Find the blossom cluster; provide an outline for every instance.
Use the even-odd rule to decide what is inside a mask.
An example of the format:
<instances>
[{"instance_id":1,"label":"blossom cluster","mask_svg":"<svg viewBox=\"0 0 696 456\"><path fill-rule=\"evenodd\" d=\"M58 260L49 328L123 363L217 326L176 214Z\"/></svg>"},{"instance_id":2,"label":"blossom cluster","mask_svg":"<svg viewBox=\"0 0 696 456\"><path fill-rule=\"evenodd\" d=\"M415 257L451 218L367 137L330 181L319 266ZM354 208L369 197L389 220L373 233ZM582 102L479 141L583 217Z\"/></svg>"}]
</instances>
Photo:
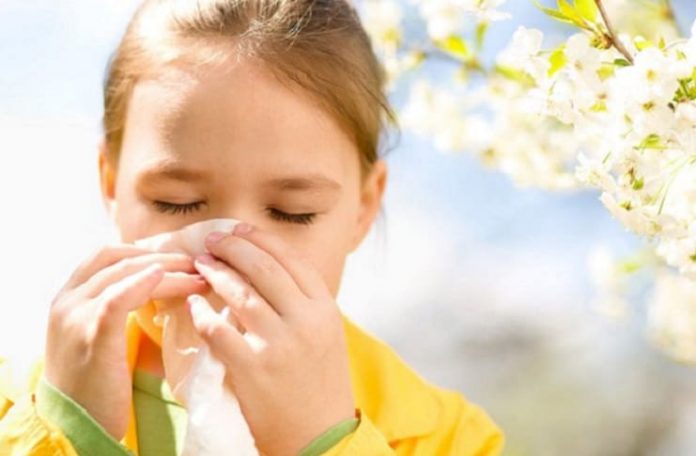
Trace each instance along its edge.
<instances>
[{"instance_id":1,"label":"blossom cluster","mask_svg":"<svg viewBox=\"0 0 696 456\"><path fill-rule=\"evenodd\" d=\"M403 32L404 4L394 0L365 0L364 17L366 26L389 74L389 86L430 58L444 58L455 65L460 83L437 87L425 77L412 79L409 101L400 113L402 126L432 138L439 150L475 152L484 162L508 174L517 184L555 190L594 188L600 190L602 203L627 228L652 240L662 261L682 274L673 279L655 269L656 293L651 312L653 338L664 345L676 337L667 347L675 357L696 362L696 322L674 315L696 315L696 298L687 285L680 285L679 302L668 306L664 284L696 280L696 22L688 37L680 38L669 0L640 3L630 0L557 0L558 10L539 6L549 15L581 30L550 48L545 48L542 31L519 26L508 45L498 54L491 69L481 64L476 53L491 22L510 17L499 9L506 0L410 0L421 17L430 46L407 43ZM604 295L616 298L607 309L620 310L619 282L606 279ZM673 321L692 321L691 331L674 329ZM475 24L475 41L464 37L463 30L470 24ZM625 35L612 28L609 17L618 25ZM472 74L482 76L473 83Z\"/></svg>"},{"instance_id":2,"label":"blossom cluster","mask_svg":"<svg viewBox=\"0 0 696 456\"><path fill-rule=\"evenodd\" d=\"M534 87L527 91L531 115L550 116L573 128L578 163L576 174L579 181L599 188L602 192L601 200L611 213L633 232L657 239L659 253L669 265L679 268L681 273L696 279L696 36L671 43L651 43L618 36L632 61L628 61L615 47L606 48L587 33L574 34L562 46L551 52L541 51L541 31L519 28L512 42L534 42L526 48L514 47L503 53L503 62L523 71L534 80Z\"/></svg>"},{"instance_id":3,"label":"blossom cluster","mask_svg":"<svg viewBox=\"0 0 696 456\"><path fill-rule=\"evenodd\" d=\"M425 80L414 82L409 104L402 111L402 125L434 138L436 146L445 150L470 150L479 154L486 162L509 174L521 185L533 185L553 190L566 189L586 185L601 189L601 201L625 226L639 234L658 238L658 251L670 265L679 268L682 273L696 279L696 96L696 26L690 39L652 43L641 37L618 36L623 53L608 41L611 37L600 28L587 26L587 30L572 35L556 49L544 50L542 31L521 27L515 32L509 45L498 56L495 69L487 74L485 83L458 96L450 89L437 89ZM428 33L435 43L462 43L453 40L466 15L474 15L480 22L505 18L506 14L495 10L504 0L426 0L419 3L419 9L426 21ZM385 1L368 10L367 23L377 42L387 43L395 51L401 39L399 28L401 13L397 2ZM392 52L394 69L415 66L412 54L410 65L399 64L398 53Z\"/></svg>"}]
</instances>

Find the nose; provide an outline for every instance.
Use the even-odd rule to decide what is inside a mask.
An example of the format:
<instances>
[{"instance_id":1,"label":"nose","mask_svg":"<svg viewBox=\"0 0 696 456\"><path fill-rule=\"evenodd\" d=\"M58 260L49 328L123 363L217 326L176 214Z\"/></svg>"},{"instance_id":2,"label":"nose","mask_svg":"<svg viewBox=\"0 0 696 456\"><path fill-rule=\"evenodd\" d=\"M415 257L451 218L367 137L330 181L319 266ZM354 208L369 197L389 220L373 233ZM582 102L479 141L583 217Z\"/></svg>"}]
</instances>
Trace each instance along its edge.
<instances>
[{"instance_id":1,"label":"nose","mask_svg":"<svg viewBox=\"0 0 696 456\"><path fill-rule=\"evenodd\" d=\"M209 218L214 219L232 219L238 222L245 222L251 225L257 226L261 226L263 222L262 218L259 215L258 210L254 210L250 208L228 208L212 213Z\"/></svg>"}]
</instances>

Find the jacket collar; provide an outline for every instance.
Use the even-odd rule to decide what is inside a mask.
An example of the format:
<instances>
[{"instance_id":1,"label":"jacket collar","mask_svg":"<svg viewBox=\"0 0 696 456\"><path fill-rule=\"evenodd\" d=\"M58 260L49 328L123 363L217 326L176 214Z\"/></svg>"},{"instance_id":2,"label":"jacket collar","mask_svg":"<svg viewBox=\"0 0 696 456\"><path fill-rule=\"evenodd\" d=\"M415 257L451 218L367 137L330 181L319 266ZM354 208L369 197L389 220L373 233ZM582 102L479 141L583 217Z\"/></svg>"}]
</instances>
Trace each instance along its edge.
<instances>
[{"instance_id":1,"label":"jacket collar","mask_svg":"<svg viewBox=\"0 0 696 456\"><path fill-rule=\"evenodd\" d=\"M431 433L436 428L440 413L440 404L430 385L404 362L393 349L377 338L357 326L346 316L342 315L349 359L351 380L356 405L375 425L382 433L388 442L392 442ZM132 375L137 359L140 340L145 335L133 311L128 317L126 329L127 341L127 357L129 369ZM131 402L130 418L127 433L121 442L138 455L138 450L134 408Z\"/></svg>"},{"instance_id":2,"label":"jacket collar","mask_svg":"<svg viewBox=\"0 0 696 456\"><path fill-rule=\"evenodd\" d=\"M127 361L130 373L132 378L137 360L140 341L144 334L137 320L135 312L130 312L128 316L126 327L127 353ZM120 442L132 451L135 456L139 456L139 451L138 447L134 404L131 400L129 420L126 434Z\"/></svg>"}]
</instances>

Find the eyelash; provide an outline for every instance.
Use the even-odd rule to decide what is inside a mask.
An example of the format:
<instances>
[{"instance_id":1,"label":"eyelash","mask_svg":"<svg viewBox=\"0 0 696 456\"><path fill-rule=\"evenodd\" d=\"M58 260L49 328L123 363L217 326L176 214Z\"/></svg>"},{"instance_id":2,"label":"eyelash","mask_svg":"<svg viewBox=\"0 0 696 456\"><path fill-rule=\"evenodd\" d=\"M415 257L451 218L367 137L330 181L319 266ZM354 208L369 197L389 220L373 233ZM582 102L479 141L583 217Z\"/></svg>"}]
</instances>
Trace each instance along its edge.
<instances>
[{"instance_id":1,"label":"eyelash","mask_svg":"<svg viewBox=\"0 0 696 456\"><path fill-rule=\"evenodd\" d=\"M153 204L158 211L164 213L169 213L174 215L183 213L185 214L199 210L202 205L206 203L202 202L197 202L179 205L160 201L154 201ZM269 208L269 212L272 218L281 221L292 223L307 225L313 223L316 213L293 214L289 214L273 208Z\"/></svg>"},{"instance_id":2,"label":"eyelash","mask_svg":"<svg viewBox=\"0 0 696 456\"><path fill-rule=\"evenodd\" d=\"M199 210L200 206L204 204L203 202L197 202L179 205L160 201L154 201L153 203L155 207L159 212L166 213L170 213L175 215L181 213L185 214Z\"/></svg>"},{"instance_id":3,"label":"eyelash","mask_svg":"<svg viewBox=\"0 0 696 456\"><path fill-rule=\"evenodd\" d=\"M313 223L316 213L293 214L289 214L278 210L274 208L268 208L272 218L282 221L306 225Z\"/></svg>"}]
</instances>

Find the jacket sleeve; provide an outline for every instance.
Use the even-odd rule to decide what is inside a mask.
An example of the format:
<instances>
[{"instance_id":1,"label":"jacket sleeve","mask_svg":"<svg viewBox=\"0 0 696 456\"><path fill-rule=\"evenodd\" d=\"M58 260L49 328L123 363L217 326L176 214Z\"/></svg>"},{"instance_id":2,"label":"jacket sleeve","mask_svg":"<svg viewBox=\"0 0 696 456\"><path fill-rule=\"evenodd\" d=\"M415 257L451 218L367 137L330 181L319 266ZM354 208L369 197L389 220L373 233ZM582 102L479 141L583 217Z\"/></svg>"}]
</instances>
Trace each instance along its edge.
<instances>
[{"instance_id":1,"label":"jacket sleeve","mask_svg":"<svg viewBox=\"0 0 696 456\"><path fill-rule=\"evenodd\" d=\"M385 438L366 415L360 411L359 423L356 429L327 451L321 456L357 456L361 455L382 456L389 456L397 454L389 445Z\"/></svg>"},{"instance_id":2,"label":"jacket sleeve","mask_svg":"<svg viewBox=\"0 0 696 456\"><path fill-rule=\"evenodd\" d=\"M357 416L342 421L331 427L319 436L314 439L308 446L301 450L298 456L321 456L327 451L339 442L346 436L350 434L356 429L359 424L359 420ZM355 413L359 413L358 408Z\"/></svg>"},{"instance_id":3,"label":"jacket sleeve","mask_svg":"<svg viewBox=\"0 0 696 456\"><path fill-rule=\"evenodd\" d=\"M465 400L461 394L455 391L442 390L439 395L442 406L437 428L429 434L388 442L385 437L366 415L361 416L359 425L355 431L344 438L322 456L359 456L368 454L376 456L407 456L430 455L485 456L496 456L502 453L504 442L503 434L483 410Z\"/></svg>"},{"instance_id":4,"label":"jacket sleeve","mask_svg":"<svg viewBox=\"0 0 696 456\"><path fill-rule=\"evenodd\" d=\"M80 456L132 456L132 452L116 440L79 404L50 383L42 376L36 389L36 406L38 414L60 428L63 433L71 443Z\"/></svg>"},{"instance_id":5,"label":"jacket sleeve","mask_svg":"<svg viewBox=\"0 0 696 456\"><path fill-rule=\"evenodd\" d=\"M0 358L0 454L11 456L77 456L76 451L59 427L40 416L37 410L35 394L31 390L21 391L12 383L8 363Z\"/></svg>"}]
</instances>

